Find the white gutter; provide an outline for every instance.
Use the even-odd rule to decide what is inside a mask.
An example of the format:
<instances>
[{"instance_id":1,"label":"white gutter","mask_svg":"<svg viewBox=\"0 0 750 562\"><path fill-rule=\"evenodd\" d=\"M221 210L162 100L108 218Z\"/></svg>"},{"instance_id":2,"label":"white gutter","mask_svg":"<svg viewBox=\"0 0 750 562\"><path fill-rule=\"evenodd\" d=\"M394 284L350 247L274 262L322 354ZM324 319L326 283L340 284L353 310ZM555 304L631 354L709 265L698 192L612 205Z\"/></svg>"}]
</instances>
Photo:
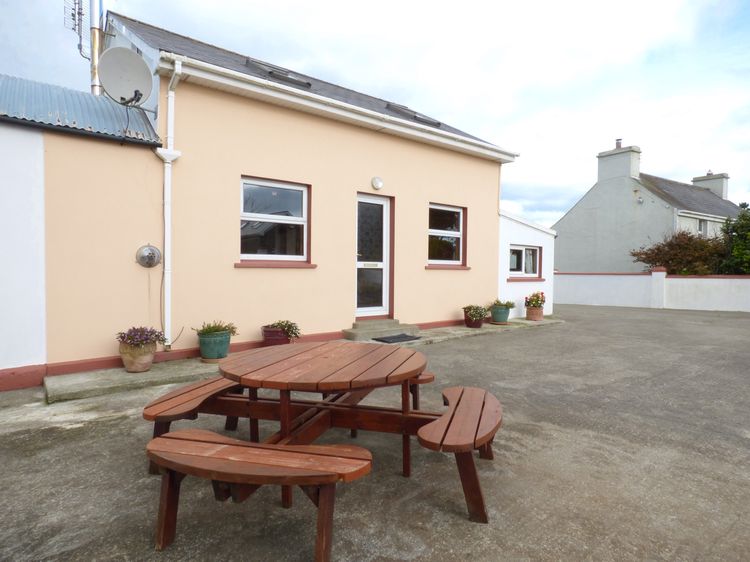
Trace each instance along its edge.
<instances>
[{"instance_id":1,"label":"white gutter","mask_svg":"<svg viewBox=\"0 0 750 562\"><path fill-rule=\"evenodd\" d=\"M683 210L680 210L676 213L680 216L683 216L692 218L707 219L712 219L716 221L724 222L728 217L726 216L720 216L716 215Z\"/></svg>"},{"instance_id":2,"label":"white gutter","mask_svg":"<svg viewBox=\"0 0 750 562\"><path fill-rule=\"evenodd\" d=\"M158 148L154 151L164 162L163 204L164 228L164 258L163 269L164 273L163 292L163 328L166 341L165 349L170 350L172 342L172 213L172 163L181 156L181 152L174 149L174 125L175 89L182 75L181 63L176 61L168 86L167 101L166 148Z\"/></svg>"},{"instance_id":3,"label":"white gutter","mask_svg":"<svg viewBox=\"0 0 750 562\"><path fill-rule=\"evenodd\" d=\"M245 96L350 123L370 129L464 153L502 163L512 163L518 155L482 141L465 137L356 106L274 82L173 53L162 52L157 70L158 74L169 75L180 62L182 67L182 79Z\"/></svg>"}]
</instances>

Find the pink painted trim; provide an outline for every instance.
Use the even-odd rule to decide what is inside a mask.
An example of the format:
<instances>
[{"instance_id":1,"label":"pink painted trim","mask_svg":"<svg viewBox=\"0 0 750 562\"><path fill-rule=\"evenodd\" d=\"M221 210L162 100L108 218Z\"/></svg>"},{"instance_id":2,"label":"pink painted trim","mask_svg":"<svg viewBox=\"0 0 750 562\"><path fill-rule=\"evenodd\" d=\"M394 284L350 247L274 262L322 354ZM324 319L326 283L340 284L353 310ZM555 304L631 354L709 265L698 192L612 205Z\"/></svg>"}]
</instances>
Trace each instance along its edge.
<instances>
[{"instance_id":1,"label":"pink painted trim","mask_svg":"<svg viewBox=\"0 0 750 562\"><path fill-rule=\"evenodd\" d=\"M508 282L520 283L529 282L543 282L547 280L545 278L537 277L510 277L505 280Z\"/></svg>"},{"instance_id":2,"label":"pink painted trim","mask_svg":"<svg viewBox=\"0 0 750 562\"><path fill-rule=\"evenodd\" d=\"M421 329L428 329L446 327L464 325L464 319L460 319L458 320L450 320L429 322L417 323L416 325Z\"/></svg>"},{"instance_id":3,"label":"pink painted trim","mask_svg":"<svg viewBox=\"0 0 750 562\"><path fill-rule=\"evenodd\" d=\"M429 264L425 266L425 270L470 270L471 267L463 265L447 265Z\"/></svg>"},{"instance_id":4,"label":"pink painted trim","mask_svg":"<svg viewBox=\"0 0 750 562\"><path fill-rule=\"evenodd\" d=\"M558 275L580 275L603 276L636 276L651 275L651 272L559 272L557 271L553 274Z\"/></svg>"},{"instance_id":5,"label":"pink painted trim","mask_svg":"<svg viewBox=\"0 0 750 562\"><path fill-rule=\"evenodd\" d=\"M0 391L14 390L33 387L43 384L44 377L83 372L112 368L122 368L123 364L119 356L105 357L28 366L0 369ZM199 348L189 348L170 351L160 351L155 354L154 362L159 362L196 357L200 356ZM339 331L304 335L298 340L304 342L328 341L343 338L343 333ZM230 344L230 353L261 347L263 341L249 341Z\"/></svg>"},{"instance_id":6,"label":"pink painted trim","mask_svg":"<svg viewBox=\"0 0 750 562\"><path fill-rule=\"evenodd\" d=\"M651 272L667 272L667 270L665 267L661 266L656 266L651 269Z\"/></svg>"},{"instance_id":7,"label":"pink painted trim","mask_svg":"<svg viewBox=\"0 0 750 562\"><path fill-rule=\"evenodd\" d=\"M738 279L743 280L750 281L750 275L690 275L668 274L666 277L670 279L682 279L686 278L695 279Z\"/></svg>"},{"instance_id":8,"label":"pink painted trim","mask_svg":"<svg viewBox=\"0 0 750 562\"><path fill-rule=\"evenodd\" d=\"M299 261L284 261L262 260L243 260L234 264L234 268L277 268L300 269L312 269L317 268L317 264Z\"/></svg>"},{"instance_id":9,"label":"pink painted trim","mask_svg":"<svg viewBox=\"0 0 750 562\"><path fill-rule=\"evenodd\" d=\"M46 365L32 365L28 366L0 369L0 391L6 391L13 390L41 385L46 374Z\"/></svg>"}]
</instances>

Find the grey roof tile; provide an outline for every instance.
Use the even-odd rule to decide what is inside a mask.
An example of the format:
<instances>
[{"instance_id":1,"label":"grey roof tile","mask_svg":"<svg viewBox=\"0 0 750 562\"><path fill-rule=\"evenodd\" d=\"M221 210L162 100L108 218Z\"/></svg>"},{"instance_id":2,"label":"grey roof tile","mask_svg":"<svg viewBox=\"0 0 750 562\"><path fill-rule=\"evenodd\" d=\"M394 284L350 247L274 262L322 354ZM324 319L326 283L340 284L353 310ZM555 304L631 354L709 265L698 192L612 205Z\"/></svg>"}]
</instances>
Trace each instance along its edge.
<instances>
[{"instance_id":1,"label":"grey roof tile","mask_svg":"<svg viewBox=\"0 0 750 562\"><path fill-rule=\"evenodd\" d=\"M41 127L58 129L62 131L110 138L127 142L159 146L161 143L143 110L135 107L126 108L103 95L99 96L58 86L0 74L0 120Z\"/></svg>"},{"instance_id":2,"label":"grey roof tile","mask_svg":"<svg viewBox=\"0 0 750 562\"><path fill-rule=\"evenodd\" d=\"M132 19L117 13L109 12L109 16L115 18L129 30L150 46L161 51L182 55L227 69L267 80L274 81L304 91L414 123L420 124L471 139L486 142L474 136L404 106L371 96L243 55L230 51Z\"/></svg>"},{"instance_id":3,"label":"grey roof tile","mask_svg":"<svg viewBox=\"0 0 750 562\"><path fill-rule=\"evenodd\" d=\"M739 211L739 207L730 201L723 199L708 189L647 174L640 173L640 183L679 210L683 210L726 217L735 218Z\"/></svg>"}]
</instances>

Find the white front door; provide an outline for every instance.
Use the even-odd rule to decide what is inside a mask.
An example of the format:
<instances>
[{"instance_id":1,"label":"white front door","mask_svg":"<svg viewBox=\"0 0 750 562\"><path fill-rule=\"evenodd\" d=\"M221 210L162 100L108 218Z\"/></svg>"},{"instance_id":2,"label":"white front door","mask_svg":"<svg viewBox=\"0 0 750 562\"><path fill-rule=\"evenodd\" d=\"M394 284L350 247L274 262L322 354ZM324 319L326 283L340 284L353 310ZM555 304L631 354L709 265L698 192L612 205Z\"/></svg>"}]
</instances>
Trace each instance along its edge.
<instances>
[{"instance_id":1,"label":"white front door","mask_svg":"<svg viewBox=\"0 0 750 562\"><path fill-rule=\"evenodd\" d=\"M357 247L356 270L356 317L389 315L390 243L390 202L388 198L365 195L357 195Z\"/></svg>"}]
</instances>

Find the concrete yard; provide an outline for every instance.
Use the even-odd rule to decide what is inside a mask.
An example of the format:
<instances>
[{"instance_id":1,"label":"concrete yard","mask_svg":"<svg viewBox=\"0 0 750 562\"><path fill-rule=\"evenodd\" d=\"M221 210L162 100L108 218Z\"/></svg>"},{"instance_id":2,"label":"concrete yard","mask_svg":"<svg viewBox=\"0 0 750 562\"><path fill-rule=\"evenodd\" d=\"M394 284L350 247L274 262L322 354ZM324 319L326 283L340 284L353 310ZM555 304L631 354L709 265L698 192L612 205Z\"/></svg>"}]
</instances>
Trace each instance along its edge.
<instances>
[{"instance_id":1,"label":"concrete yard","mask_svg":"<svg viewBox=\"0 0 750 562\"><path fill-rule=\"evenodd\" d=\"M493 333L421 346L438 380L422 389L422 408L441 411L440 388L460 384L489 388L505 406L505 422L494 443L495 461L476 460L490 517L488 526L469 522L453 457L423 449L413 440L412 478L400 476L400 437L362 432L355 443L373 451L373 473L337 489L333 560L487 560L749 560L750 548L750 314L573 306L556 306L556 316L566 323ZM152 549L160 477L147 475L144 449L152 429L140 416L143 405L172 387L160 386L48 405L43 404L41 389L0 393L0 449L3 514L0 530L0 560L309 560L314 549L315 507L296 489L293 509L281 509L278 488L264 487L243 504L215 502L208 482L189 478L183 483L176 542L160 554ZM176 422L175 427L198 426L223 432L223 419L203 415L198 421ZM399 405L398 389L378 390L368 402ZM321 442L351 442L347 430L329 431Z\"/></svg>"}]
</instances>

